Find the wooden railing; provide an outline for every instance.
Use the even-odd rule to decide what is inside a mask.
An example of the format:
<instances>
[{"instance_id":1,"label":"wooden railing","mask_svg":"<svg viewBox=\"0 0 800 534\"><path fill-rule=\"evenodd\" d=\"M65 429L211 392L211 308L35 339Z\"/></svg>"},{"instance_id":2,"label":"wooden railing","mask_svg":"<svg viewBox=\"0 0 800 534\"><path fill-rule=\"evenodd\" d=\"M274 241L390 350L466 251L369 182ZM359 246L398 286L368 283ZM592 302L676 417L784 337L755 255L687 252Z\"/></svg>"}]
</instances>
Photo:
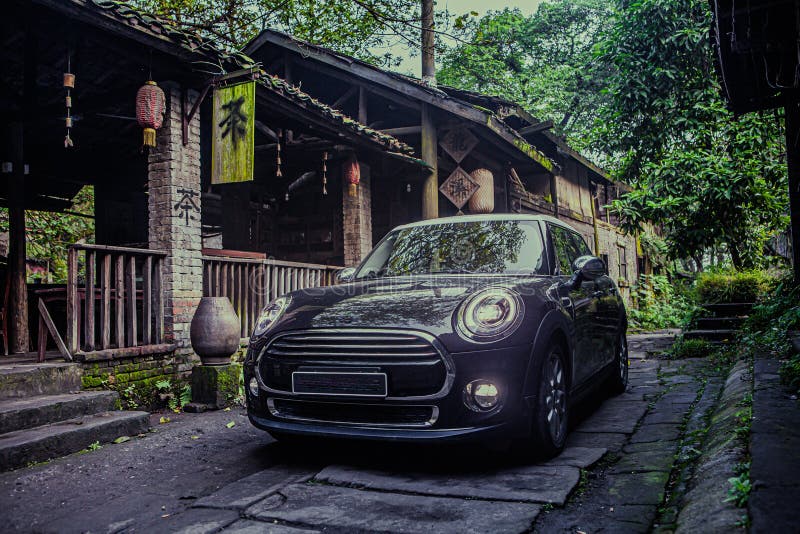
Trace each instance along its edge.
<instances>
[{"instance_id":1,"label":"wooden railing","mask_svg":"<svg viewBox=\"0 0 800 534\"><path fill-rule=\"evenodd\" d=\"M204 296L224 296L229 298L240 319L242 340L249 337L261 309L271 300L286 293L300 289L332 285L341 267L266 259L238 258L203 255L204 277Z\"/></svg>"},{"instance_id":2,"label":"wooden railing","mask_svg":"<svg viewBox=\"0 0 800 534\"><path fill-rule=\"evenodd\" d=\"M167 252L153 250L95 245L76 244L71 246L68 253L68 281L66 293L67 313L67 329L66 344L71 354L86 353L114 348L116 350L164 344L164 301L162 289L162 269Z\"/></svg>"}]
</instances>

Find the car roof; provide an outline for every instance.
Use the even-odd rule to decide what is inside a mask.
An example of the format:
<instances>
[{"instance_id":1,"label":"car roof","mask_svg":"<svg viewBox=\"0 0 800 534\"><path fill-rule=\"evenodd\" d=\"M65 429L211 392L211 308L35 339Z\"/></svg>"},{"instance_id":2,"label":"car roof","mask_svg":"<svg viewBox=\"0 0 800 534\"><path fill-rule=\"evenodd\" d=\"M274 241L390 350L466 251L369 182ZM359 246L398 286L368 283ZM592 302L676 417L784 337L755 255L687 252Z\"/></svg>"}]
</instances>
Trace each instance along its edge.
<instances>
[{"instance_id":1,"label":"car roof","mask_svg":"<svg viewBox=\"0 0 800 534\"><path fill-rule=\"evenodd\" d=\"M574 231L574 228L551 216L545 215L523 214L496 213L489 214L463 215L424 220L398 226L395 229L397 230L425 226L449 223L461 223L487 221L539 221L546 222L558 225Z\"/></svg>"}]
</instances>

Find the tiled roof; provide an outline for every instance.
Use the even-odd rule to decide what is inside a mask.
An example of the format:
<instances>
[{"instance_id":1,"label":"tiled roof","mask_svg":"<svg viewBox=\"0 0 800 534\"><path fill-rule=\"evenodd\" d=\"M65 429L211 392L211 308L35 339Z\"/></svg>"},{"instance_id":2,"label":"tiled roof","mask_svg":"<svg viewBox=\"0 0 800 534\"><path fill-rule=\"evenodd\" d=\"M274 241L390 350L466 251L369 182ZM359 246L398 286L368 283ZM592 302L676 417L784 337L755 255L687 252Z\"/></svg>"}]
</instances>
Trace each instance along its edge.
<instances>
[{"instance_id":1,"label":"tiled roof","mask_svg":"<svg viewBox=\"0 0 800 534\"><path fill-rule=\"evenodd\" d=\"M353 131L369 137L383 145L391 151L408 154L413 153L414 148L392 136L370 128L349 117L341 112L319 101L281 78L275 76L267 75L259 78L259 84L276 93L285 95L297 102L301 103L306 107L311 108L331 120Z\"/></svg>"},{"instance_id":2,"label":"tiled roof","mask_svg":"<svg viewBox=\"0 0 800 534\"><path fill-rule=\"evenodd\" d=\"M197 34L184 31L165 19L142 12L126 3L114 0L68 0L71 4L87 9L100 12L118 22L157 39L171 43L179 51L195 56L198 61L207 62L229 70L255 67L255 62L242 52L224 50L211 41ZM413 153L413 148L392 136L370 128L315 99L282 79L271 76L261 77L259 85L325 117L331 121L366 138L398 156Z\"/></svg>"}]
</instances>

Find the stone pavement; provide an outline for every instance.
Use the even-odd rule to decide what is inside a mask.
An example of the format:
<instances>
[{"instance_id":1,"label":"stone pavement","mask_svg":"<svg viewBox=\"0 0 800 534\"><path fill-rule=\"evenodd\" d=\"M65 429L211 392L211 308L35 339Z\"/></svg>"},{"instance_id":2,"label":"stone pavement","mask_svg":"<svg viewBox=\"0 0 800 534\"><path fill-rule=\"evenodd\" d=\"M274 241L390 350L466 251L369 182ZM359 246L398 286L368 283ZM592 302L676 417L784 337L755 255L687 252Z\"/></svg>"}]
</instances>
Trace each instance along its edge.
<instances>
[{"instance_id":1,"label":"stone pavement","mask_svg":"<svg viewBox=\"0 0 800 534\"><path fill-rule=\"evenodd\" d=\"M112 508L105 511L106 522L92 522L94 511L84 512L79 498L72 496L73 515L56 524L39 523L37 530L71 532L317 532L596 532L601 531L644 532L673 521L676 513L670 497L680 483L681 456L692 446L685 432L701 427L719 392L721 380L703 378L701 361L668 361L649 358L647 337L633 335L629 391L613 398L592 397L576 408L567 448L558 458L532 465L481 449L443 447L347 443L301 448L278 446L264 433L253 434L251 429L240 435L243 447L214 448L198 465L199 477L193 477L186 464L181 474L171 474L173 458L193 454L197 443L190 438L190 427L178 434L172 449L165 439L160 451L152 451L148 470L158 466L158 485L129 484L117 473L116 495L128 494L138 505L116 514ZM47 505L54 495L38 495L32 473L22 470L0 477L2 488L13 488L14 476L31 482L25 493L26 514ZM17 509L24 501L10 499L0 494L0 507L12 511L14 530L25 530L25 515ZM241 476L232 480L230 474L211 482L209 467L222 461ZM98 453L110 455L104 465L113 465L113 448L82 455L87 459ZM172 501L168 499L170 482L183 488ZM129 466L132 477L148 478L148 473ZM129 448L144 447L154 437L147 437ZM36 468L32 469L39 482L48 477ZM142 493L151 492L159 497L144 499ZM217 413L189 419L221 416ZM81 513L86 523L79 529ZM60 461L49 469L56 472Z\"/></svg>"},{"instance_id":2,"label":"stone pavement","mask_svg":"<svg viewBox=\"0 0 800 534\"><path fill-rule=\"evenodd\" d=\"M751 431L750 449L752 457L750 471L752 488L748 505L752 522L750 531L754 533L798 532L800 493L800 411L797 397L781 387L778 374L779 362L772 359L756 358L754 366L753 419Z\"/></svg>"}]
</instances>

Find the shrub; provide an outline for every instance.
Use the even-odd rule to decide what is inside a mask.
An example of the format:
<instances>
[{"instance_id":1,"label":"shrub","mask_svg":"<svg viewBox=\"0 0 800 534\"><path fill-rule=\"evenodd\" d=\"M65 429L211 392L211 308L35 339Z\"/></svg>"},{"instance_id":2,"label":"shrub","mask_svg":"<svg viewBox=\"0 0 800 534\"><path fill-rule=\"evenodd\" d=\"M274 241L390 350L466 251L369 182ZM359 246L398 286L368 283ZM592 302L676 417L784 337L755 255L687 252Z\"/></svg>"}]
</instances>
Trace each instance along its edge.
<instances>
[{"instance_id":1,"label":"shrub","mask_svg":"<svg viewBox=\"0 0 800 534\"><path fill-rule=\"evenodd\" d=\"M681 338L676 342L668 352L670 358L678 359L693 358L700 358L709 356L717 353L717 346L712 342L702 339L685 339Z\"/></svg>"},{"instance_id":2,"label":"shrub","mask_svg":"<svg viewBox=\"0 0 800 534\"><path fill-rule=\"evenodd\" d=\"M773 284L773 278L764 271L712 271L701 273L698 277L695 290L700 303L724 303L755 302L762 298L770 289Z\"/></svg>"},{"instance_id":3,"label":"shrub","mask_svg":"<svg viewBox=\"0 0 800 534\"><path fill-rule=\"evenodd\" d=\"M682 285L671 283L666 275L642 275L633 289L633 297L637 306L628 310L628 317L631 328L649 330L678 327L683 326L690 318L695 307L690 296L687 291Z\"/></svg>"}]
</instances>

